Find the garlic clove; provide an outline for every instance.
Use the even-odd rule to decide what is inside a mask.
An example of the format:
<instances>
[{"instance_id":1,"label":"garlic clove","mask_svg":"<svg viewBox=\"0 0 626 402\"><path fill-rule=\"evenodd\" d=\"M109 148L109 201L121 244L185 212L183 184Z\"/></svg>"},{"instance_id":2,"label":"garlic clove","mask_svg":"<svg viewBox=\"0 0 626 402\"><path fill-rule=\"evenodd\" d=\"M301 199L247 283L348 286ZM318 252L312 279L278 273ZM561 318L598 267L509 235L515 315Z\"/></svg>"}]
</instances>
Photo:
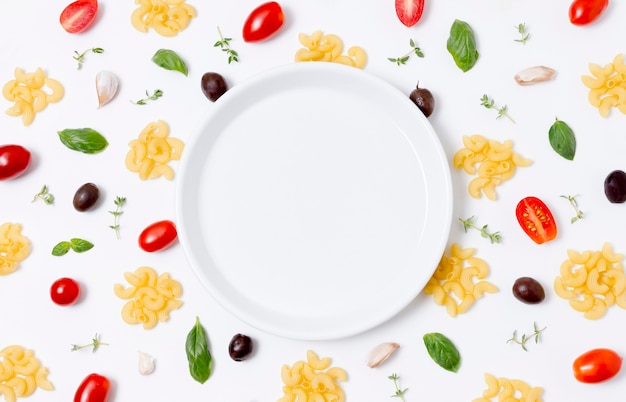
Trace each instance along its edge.
<instances>
[{"instance_id":1,"label":"garlic clove","mask_svg":"<svg viewBox=\"0 0 626 402\"><path fill-rule=\"evenodd\" d=\"M106 104L112 100L115 96L118 90L119 84L117 77L113 73L106 71L102 71L97 74L96 79L96 88L98 99L98 108Z\"/></svg>"},{"instance_id":2,"label":"garlic clove","mask_svg":"<svg viewBox=\"0 0 626 402\"><path fill-rule=\"evenodd\" d=\"M520 85L529 85L550 80L552 80L556 75L556 71L550 67L542 66L534 66L525 69L521 71L514 76L515 81Z\"/></svg>"},{"instance_id":3,"label":"garlic clove","mask_svg":"<svg viewBox=\"0 0 626 402\"><path fill-rule=\"evenodd\" d=\"M145 375L151 374L155 370L155 365L154 358L148 354L142 351L138 351L138 369L140 374Z\"/></svg>"},{"instance_id":4,"label":"garlic clove","mask_svg":"<svg viewBox=\"0 0 626 402\"><path fill-rule=\"evenodd\" d=\"M367 366L371 368L377 367L390 357L392 353L400 347L400 345L391 341L386 343L382 343L374 348L370 353L366 361Z\"/></svg>"}]
</instances>

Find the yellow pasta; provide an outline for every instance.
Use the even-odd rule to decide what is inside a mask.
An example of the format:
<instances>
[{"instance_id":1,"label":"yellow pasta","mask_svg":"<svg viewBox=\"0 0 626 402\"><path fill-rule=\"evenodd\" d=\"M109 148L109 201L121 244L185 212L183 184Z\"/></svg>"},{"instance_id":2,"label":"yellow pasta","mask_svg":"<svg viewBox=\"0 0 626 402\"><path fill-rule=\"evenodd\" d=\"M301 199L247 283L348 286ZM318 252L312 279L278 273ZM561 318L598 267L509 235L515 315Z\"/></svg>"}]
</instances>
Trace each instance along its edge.
<instances>
[{"instance_id":1,"label":"yellow pasta","mask_svg":"<svg viewBox=\"0 0 626 402\"><path fill-rule=\"evenodd\" d=\"M170 312L180 307L183 303L179 298L182 293L182 288L179 282L171 278L167 272L158 276L155 270L146 266L137 268L134 272L125 272L124 277L131 286L126 288L120 284L114 284L114 292L120 299L129 300L122 308L122 319L129 324L142 324L145 329L151 329L159 322L169 321Z\"/></svg>"},{"instance_id":2,"label":"yellow pasta","mask_svg":"<svg viewBox=\"0 0 626 402\"><path fill-rule=\"evenodd\" d=\"M15 402L17 398L26 397L31 395L35 392L37 388L44 390L50 391L54 390L54 386L48 379L48 370L35 356L33 351L18 345L10 345L0 350L0 396L3 396L5 402Z\"/></svg>"},{"instance_id":3,"label":"yellow pasta","mask_svg":"<svg viewBox=\"0 0 626 402\"><path fill-rule=\"evenodd\" d=\"M474 198L480 198L484 195L491 200L497 199L496 187L513 176L517 167L529 166L533 161L522 157L513 151L512 141L508 140L501 142L489 139L477 134L469 136L463 136L464 147L457 151L453 158L453 166L457 169L463 169L468 175L476 175L468 185L468 193Z\"/></svg>"},{"instance_id":4,"label":"yellow pasta","mask_svg":"<svg viewBox=\"0 0 626 402\"><path fill-rule=\"evenodd\" d=\"M197 16L195 8L188 4L183 0L136 0L135 3L139 6L131 13L131 23L134 28L141 32L147 32L150 27L159 35L167 37L171 37L186 29L191 19Z\"/></svg>"},{"instance_id":5,"label":"yellow pasta","mask_svg":"<svg viewBox=\"0 0 626 402\"><path fill-rule=\"evenodd\" d=\"M184 144L180 139L174 138L169 136L169 127L166 122L161 120L150 123L142 130L137 140L133 140L129 142L130 149L127 153L125 161L126 167L132 172L138 173L141 180L155 179L160 177L164 177L168 180L174 180L174 170L170 167L168 163L173 160L179 160L184 148Z\"/></svg>"},{"instance_id":6,"label":"yellow pasta","mask_svg":"<svg viewBox=\"0 0 626 402\"><path fill-rule=\"evenodd\" d=\"M561 264L560 275L555 278L553 286L556 294L560 297L567 300L570 306L575 310L582 313L586 319L596 320L604 316L608 308L615 304L622 308L626 309L626 279L622 263L624 254L614 252L610 244L605 242L600 251L589 251L580 252L573 250L567 250L568 259Z\"/></svg>"},{"instance_id":7,"label":"yellow pasta","mask_svg":"<svg viewBox=\"0 0 626 402\"><path fill-rule=\"evenodd\" d=\"M432 276L424 288L424 293L432 295L436 304L444 306L450 316L455 316L466 312L476 300L480 298L486 293L494 293L498 291L498 287L483 279L488 276L489 268L485 261L474 256L475 249L471 248L462 249L456 242L450 248L450 256L446 256L445 252Z\"/></svg>"},{"instance_id":8,"label":"yellow pasta","mask_svg":"<svg viewBox=\"0 0 626 402\"><path fill-rule=\"evenodd\" d=\"M347 374L344 369L337 367L329 367L331 363L331 359L327 357L321 358L312 350L307 350L307 361L296 361L292 366L284 365L281 369L281 378L283 382L283 395L277 402L300 402L305 401L314 402L318 401L323 402L345 402L345 395L343 390L338 383L347 381Z\"/></svg>"},{"instance_id":9,"label":"yellow pasta","mask_svg":"<svg viewBox=\"0 0 626 402\"><path fill-rule=\"evenodd\" d=\"M593 63L589 63L588 66L591 76L584 74L581 78L583 85L589 89L588 100L592 106L596 107L602 117L607 117L612 108L616 108L621 112L626 114L626 67L623 54L617 54L611 62L603 66Z\"/></svg>"},{"instance_id":10,"label":"yellow pasta","mask_svg":"<svg viewBox=\"0 0 626 402\"><path fill-rule=\"evenodd\" d=\"M319 61L338 63L363 69L367 61L367 55L363 48L357 46L353 46L348 49L347 55L343 54L343 42L337 35L331 34L323 35L322 30L318 30L309 35L302 33L298 34L298 40L304 47L297 50L294 57L296 62Z\"/></svg>"},{"instance_id":11,"label":"yellow pasta","mask_svg":"<svg viewBox=\"0 0 626 402\"><path fill-rule=\"evenodd\" d=\"M21 224L9 223L8 222L0 225L0 276L10 274L16 270L21 262L29 255L31 248L29 239L22 234L22 228Z\"/></svg>"},{"instance_id":12,"label":"yellow pasta","mask_svg":"<svg viewBox=\"0 0 626 402\"><path fill-rule=\"evenodd\" d=\"M510 379L503 377L497 377L488 373L484 373L484 379L487 387L483 392L481 397L472 399L472 402L490 402L494 401L503 402L542 402L543 387L532 387L525 381L518 379Z\"/></svg>"},{"instance_id":13,"label":"yellow pasta","mask_svg":"<svg viewBox=\"0 0 626 402\"><path fill-rule=\"evenodd\" d=\"M20 68L15 68L14 73L14 79L9 81L3 86L2 91L3 97L14 104L5 111L7 115L16 117L21 116L23 125L28 126L34 121L35 114L45 109L49 103L54 103L60 101L64 94L64 88L57 80L46 77L44 72L41 68L37 68L35 72L26 72ZM43 90L44 86L48 88L49 92Z\"/></svg>"}]
</instances>

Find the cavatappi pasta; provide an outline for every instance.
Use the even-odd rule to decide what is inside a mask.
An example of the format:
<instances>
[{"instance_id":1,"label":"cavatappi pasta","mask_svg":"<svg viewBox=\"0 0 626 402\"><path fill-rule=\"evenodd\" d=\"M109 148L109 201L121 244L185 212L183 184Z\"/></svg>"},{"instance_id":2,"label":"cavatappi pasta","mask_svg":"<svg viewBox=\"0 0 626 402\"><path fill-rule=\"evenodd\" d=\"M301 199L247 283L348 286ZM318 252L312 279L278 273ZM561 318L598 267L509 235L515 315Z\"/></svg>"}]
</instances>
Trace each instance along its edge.
<instances>
[{"instance_id":1,"label":"cavatappi pasta","mask_svg":"<svg viewBox=\"0 0 626 402\"><path fill-rule=\"evenodd\" d=\"M298 37L299 41L304 47L299 49L294 56L296 62L314 61L335 62L363 69L367 61L367 55L362 47L357 46L353 46L348 49L347 55L343 54L343 41L337 35L331 34L324 35L321 30L317 30L310 35L300 33Z\"/></svg>"},{"instance_id":2,"label":"cavatappi pasta","mask_svg":"<svg viewBox=\"0 0 626 402\"><path fill-rule=\"evenodd\" d=\"M124 272L124 277L131 286L127 288L120 284L114 284L114 292L120 299L129 300L122 308L122 319L130 325L142 324L145 329L151 329L159 322L169 321L170 312L180 307L184 303L179 298L182 293L182 288L179 282L171 278L167 272L158 276L156 271L150 267L144 266L138 268L133 272Z\"/></svg>"},{"instance_id":3,"label":"cavatappi pasta","mask_svg":"<svg viewBox=\"0 0 626 402\"><path fill-rule=\"evenodd\" d=\"M622 263L624 255L613 252L611 245L605 242L601 250L577 252L571 249L567 251L568 258L560 265L560 275L555 278L554 287L555 293L562 298L567 300L573 309L583 313L584 317L593 320L598 319L605 315L608 308L614 305L626 309L626 278Z\"/></svg>"},{"instance_id":4,"label":"cavatappi pasta","mask_svg":"<svg viewBox=\"0 0 626 402\"><path fill-rule=\"evenodd\" d=\"M592 106L596 107L602 117L607 117L612 108L616 108L621 112L626 114L626 67L623 54L619 54L614 57L613 61L602 66L594 63L587 64L592 75L583 75L581 78L584 85L589 89L588 100Z\"/></svg>"},{"instance_id":5,"label":"cavatappi pasta","mask_svg":"<svg viewBox=\"0 0 626 402\"><path fill-rule=\"evenodd\" d=\"M64 96L64 89L60 82L54 79L47 77L42 69L38 68L33 72L26 72L20 68L15 68L14 73L14 79L9 81L3 86L2 93L4 98L14 104L4 112L10 116L21 116L23 125L27 126L32 123L37 113L43 110L51 103L58 102Z\"/></svg>"},{"instance_id":6,"label":"cavatappi pasta","mask_svg":"<svg viewBox=\"0 0 626 402\"><path fill-rule=\"evenodd\" d=\"M345 401L345 395L343 390L338 383L347 381L347 374L344 369L337 367L330 367L331 359L327 357L321 358L312 350L307 350L307 361L297 361L292 366L284 365L281 370L281 377L284 384L283 389L283 396L276 401L279 402L299 402L303 401L320 402L341 402Z\"/></svg>"},{"instance_id":7,"label":"cavatappi pasta","mask_svg":"<svg viewBox=\"0 0 626 402\"><path fill-rule=\"evenodd\" d=\"M50 391L54 390L54 385L47 379L49 371L35 356L33 350L17 345L10 345L0 350L0 395L5 402L15 402L17 398L26 397L34 393L37 388L44 390Z\"/></svg>"},{"instance_id":8,"label":"cavatappi pasta","mask_svg":"<svg viewBox=\"0 0 626 402\"><path fill-rule=\"evenodd\" d=\"M147 32L150 27L161 36L171 37L176 35L187 27L191 19L197 16L195 8L190 5L185 3L185 0L134 0L138 7L131 13L131 23L134 28L142 32Z\"/></svg>"},{"instance_id":9,"label":"cavatappi pasta","mask_svg":"<svg viewBox=\"0 0 626 402\"><path fill-rule=\"evenodd\" d=\"M510 379L502 377L497 377L485 372L484 377L487 387L483 392L482 397L473 399L472 402L490 402L494 401L517 402L542 402L543 387L531 387L527 382L517 379Z\"/></svg>"},{"instance_id":10,"label":"cavatappi pasta","mask_svg":"<svg viewBox=\"0 0 626 402\"><path fill-rule=\"evenodd\" d=\"M150 123L142 130L138 138L129 142L130 149L126 155L125 164L130 171L138 173L141 180L155 179L160 177L164 177L169 180L173 180L174 176L174 170L167 164L173 160L180 160L184 147L184 143L179 139L170 137L169 126L162 120L158 120Z\"/></svg>"},{"instance_id":11,"label":"cavatappi pasta","mask_svg":"<svg viewBox=\"0 0 626 402\"><path fill-rule=\"evenodd\" d=\"M512 140L501 142L486 138L481 135L475 134L470 136L463 136L464 147L456 152L453 158L453 166L457 169L462 169L468 174L478 176L471 180L468 186L468 193L474 198L480 198L483 194L490 200L496 200L495 187L513 176L517 167L529 166L532 162L513 151Z\"/></svg>"},{"instance_id":12,"label":"cavatappi pasta","mask_svg":"<svg viewBox=\"0 0 626 402\"><path fill-rule=\"evenodd\" d=\"M424 288L424 292L433 296L436 304L444 306L449 315L454 317L458 314L465 313L476 300L482 297L484 293L494 293L499 290L495 285L485 279L489 273L489 267L485 261L474 256L475 248L462 248L456 243L451 246L449 255L444 254L433 275Z\"/></svg>"},{"instance_id":13,"label":"cavatappi pasta","mask_svg":"<svg viewBox=\"0 0 626 402\"><path fill-rule=\"evenodd\" d=\"M22 225L8 222L0 225L0 276L9 274L15 271L18 267L20 262L24 260L29 255L31 248L29 239L22 234Z\"/></svg>"}]
</instances>

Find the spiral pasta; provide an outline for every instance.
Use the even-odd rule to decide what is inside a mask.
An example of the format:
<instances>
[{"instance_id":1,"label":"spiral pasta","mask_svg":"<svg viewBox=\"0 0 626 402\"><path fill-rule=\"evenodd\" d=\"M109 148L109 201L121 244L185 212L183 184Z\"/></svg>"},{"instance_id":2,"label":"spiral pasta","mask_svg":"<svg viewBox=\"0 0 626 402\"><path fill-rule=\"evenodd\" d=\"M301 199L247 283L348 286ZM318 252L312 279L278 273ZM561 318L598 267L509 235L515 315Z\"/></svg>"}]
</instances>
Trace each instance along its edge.
<instances>
[{"instance_id":1,"label":"spiral pasta","mask_svg":"<svg viewBox=\"0 0 626 402\"><path fill-rule=\"evenodd\" d=\"M6 275L15 271L18 267L20 262L24 260L29 255L31 248L29 239L21 234L22 226L19 224L6 222L0 226L0 275Z\"/></svg>"},{"instance_id":2,"label":"spiral pasta","mask_svg":"<svg viewBox=\"0 0 626 402\"><path fill-rule=\"evenodd\" d=\"M37 113L45 109L49 103L59 102L64 94L64 89L60 82L54 79L47 77L42 69L38 68L33 72L26 72L20 68L15 68L14 73L15 79L8 81L3 87L2 91L3 97L14 104L4 112L10 116L21 116L23 125L27 126L32 123ZM43 90L46 86L49 92Z\"/></svg>"},{"instance_id":3,"label":"spiral pasta","mask_svg":"<svg viewBox=\"0 0 626 402\"><path fill-rule=\"evenodd\" d=\"M47 379L49 370L35 357L33 350L17 345L10 345L0 350L0 396L4 397L4 402L15 402L17 398L30 396L38 388L49 391L54 390L54 385Z\"/></svg>"},{"instance_id":4,"label":"spiral pasta","mask_svg":"<svg viewBox=\"0 0 626 402\"><path fill-rule=\"evenodd\" d=\"M367 61L367 55L362 47L357 46L353 46L349 48L346 55L343 54L343 42L339 36L332 34L323 35L322 30L318 30L309 35L300 32L298 39L300 43L305 47L297 50L294 58L296 62L315 61L333 62L347 65L363 69Z\"/></svg>"},{"instance_id":5,"label":"spiral pasta","mask_svg":"<svg viewBox=\"0 0 626 402\"><path fill-rule=\"evenodd\" d=\"M120 299L129 300L122 308L122 319L130 325L142 324L145 329L151 329L159 322L169 321L170 312L182 306L183 302L178 299L182 293L182 288L179 282L171 278L167 272L157 276L157 272L150 267L143 266L138 268L133 272L125 272L124 277L131 286L126 288L120 284L114 284L114 292Z\"/></svg>"},{"instance_id":6,"label":"spiral pasta","mask_svg":"<svg viewBox=\"0 0 626 402\"><path fill-rule=\"evenodd\" d=\"M531 387L527 382L517 379L510 379L502 377L497 377L485 372L484 377L487 387L483 392L482 397L473 399L472 402L490 402L494 400L510 402L539 402L543 401L542 397L543 391L543 387Z\"/></svg>"},{"instance_id":7,"label":"spiral pasta","mask_svg":"<svg viewBox=\"0 0 626 402\"><path fill-rule=\"evenodd\" d=\"M150 27L161 36L171 37L176 35L187 27L191 19L197 16L195 8L190 5L185 3L185 0L134 0L138 7L131 13L131 23L136 30L143 32L147 32Z\"/></svg>"},{"instance_id":8,"label":"spiral pasta","mask_svg":"<svg viewBox=\"0 0 626 402\"><path fill-rule=\"evenodd\" d=\"M589 89L588 100L592 106L596 107L602 117L607 117L612 108L616 108L621 112L626 114L626 67L623 54L619 54L614 57L613 61L603 66L593 63L589 63L588 67L592 75L583 75L581 78L583 84Z\"/></svg>"},{"instance_id":9,"label":"spiral pasta","mask_svg":"<svg viewBox=\"0 0 626 402\"><path fill-rule=\"evenodd\" d=\"M137 140L133 140L129 143L130 149L126 155L125 164L130 171L138 173L141 180L155 179L160 177L164 177L169 180L173 180L174 176L174 170L167 164L172 160L179 160L184 148L184 144L180 139L174 138L169 136L169 126L162 120L158 120L150 123L142 130Z\"/></svg>"}]
</instances>

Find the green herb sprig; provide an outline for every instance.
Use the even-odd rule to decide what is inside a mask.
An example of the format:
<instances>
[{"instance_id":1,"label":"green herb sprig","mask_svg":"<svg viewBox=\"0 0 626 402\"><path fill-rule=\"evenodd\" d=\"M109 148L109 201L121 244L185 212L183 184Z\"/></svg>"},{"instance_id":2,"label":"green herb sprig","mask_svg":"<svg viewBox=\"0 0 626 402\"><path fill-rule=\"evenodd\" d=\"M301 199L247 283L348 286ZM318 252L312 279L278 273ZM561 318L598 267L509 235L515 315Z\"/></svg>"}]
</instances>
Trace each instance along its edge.
<instances>
[{"instance_id":1,"label":"green herb sprig","mask_svg":"<svg viewBox=\"0 0 626 402\"><path fill-rule=\"evenodd\" d=\"M33 203L40 199L44 201L45 204L50 205L53 203L54 199L54 195L50 193L48 187L44 184L40 192L35 195L32 201Z\"/></svg>"},{"instance_id":2,"label":"green herb sprig","mask_svg":"<svg viewBox=\"0 0 626 402\"><path fill-rule=\"evenodd\" d=\"M501 236L499 232L489 233L487 230L488 225L486 225L479 227L474 224L474 215L466 219L459 218L459 220L463 225L466 234L470 229L478 230L483 238L488 238L492 243L500 243L501 239Z\"/></svg>"},{"instance_id":3,"label":"green herb sprig","mask_svg":"<svg viewBox=\"0 0 626 402\"><path fill-rule=\"evenodd\" d=\"M472 27L467 22L456 19L453 23L450 29L450 33L446 44L446 48L453 58L456 65L464 72L470 71L477 62L479 58L479 54L476 41Z\"/></svg>"},{"instance_id":4,"label":"green herb sprig","mask_svg":"<svg viewBox=\"0 0 626 402\"><path fill-rule=\"evenodd\" d=\"M520 23L515 27L517 31L520 35L520 39L516 39L513 41L521 43L525 45L528 40L529 40L530 36L530 35L526 30L526 24L524 23Z\"/></svg>"},{"instance_id":5,"label":"green herb sprig","mask_svg":"<svg viewBox=\"0 0 626 402\"><path fill-rule=\"evenodd\" d=\"M114 223L108 227L114 230L117 239L121 238L120 237L119 232L120 225L118 221L119 216L124 212L120 210L126 201L125 197L116 196L114 203L116 207L114 211L107 211L113 215Z\"/></svg>"},{"instance_id":6,"label":"green herb sprig","mask_svg":"<svg viewBox=\"0 0 626 402\"><path fill-rule=\"evenodd\" d=\"M131 101L131 103L138 105L146 105L148 101L155 101L162 97L164 93L163 92L162 90L158 89L156 89L151 96L148 91L147 89L145 93L146 94L146 98L141 99L135 102Z\"/></svg>"},{"instance_id":7,"label":"green herb sprig","mask_svg":"<svg viewBox=\"0 0 626 402\"><path fill-rule=\"evenodd\" d=\"M488 95L484 94L480 100L481 101L481 105L488 109L496 109L498 113L496 119L498 119L504 116L504 117L508 118L511 122L516 123L513 119L508 113L507 109L507 105L500 107L496 105L494 100L489 97Z\"/></svg>"},{"instance_id":8,"label":"green herb sprig","mask_svg":"<svg viewBox=\"0 0 626 402\"><path fill-rule=\"evenodd\" d=\"M540 335L547 327L539 329L535 321L533 324L533 333L529 335L523 333L520 339L517 338L517 331L515 330L511 338L506 342L508 343L512 342L517 344L521 346L524 351L528 351L526 345L529 340L534 339L536 344L539 342Z\"/></svg>"},{"instance_id":9,"label":"green herb sprig","mask_svg":"<svg viewBox=\"0 0 626 402\"><path fill-rule=\"evenodd\" d=\"M397 64L398 66L406 64L409 60L412 54L414 54L418 57L423 58L424 56L422 50L418 47L413 39L410 39L409 44L411 50L405 54L399 57L395 58L388 58L389 61Z\"/></svg>"},{"instance_id":10,"label":"green herb sprig","mask_svg":"<svg viewBox=\"0 0 626 402\"><path fill-rule=\"evenodd\" d=\"M580 195L569 196L571 195L561 195L560 197L568 200L571 206L572 206L575 211L575 216L571 218L571 222L572 224L579 220L583 219L583 212L579 209L577 200L575 199Z\"/></svg>"},{"instance_id":11,"label":"green herb sprig","mask_svg":"<svg viewBox=\"0 0 626 402\"><path fill-rule=\"evenodd\" d=\"M213 47L219 47L224 52L228 55L228 64L231 64L231 62L239 62L238 56L239 57L238 53L230 47L230 42L232 38L223 36L219 26L217 28L220 40L215 43Z\"/></svg>"},{"instance_id":12,"label":"green herb sprig","mask_svg":"<svg viewBox=\"0 0 626 402\"><path fill-rule=\"evenodd\" d=\"M390 397L395 398L399 398L402 402L406 401L404 397L405 394L408 390L408 388L401 389L399 386L399 376L395 373L394 373L390 375L389 374L388 379L392 380L395 388L395 393Z\"/></svg>"},{"instance_id":13,"label":"green herb sprig","mask_svg":"<svg viewBox=\"0 0 626 402\"><path fill-rule=\"evenodd\" d=\"M77 61L78 65L76 68L80 70L85 60L86 55L91 52L91 53L98 54L104 53L104 49L103 49L99 47L93 47L95 48L90 48L80 53L78 51L74 51L74 54L73 59Z\"/></svg>"},{"instance_id":14,"label":"green herb sprig","mask_svg":"<svg viewBox=\"0 0 626 402\"><path fill-rule=\"evenodd\" d=\"M104 345L108 345L108 343L105 343L101 341L99 335L96 333L91 343L80 345L76 344L72 344L71 347L71 351L76 351L91 347L92 348L92 352L96 352L96 351L100 346Z\"/></svg>"},{"instance_id":15,"label":"green herb sprig","mask_svg":"<svg viewBox=\"0 0 626 402\"><path fill-rule=\"evenodd\" d=\"M82 253L87 251L93 248L94 244L86 240L78 238L73 238L68 241L62 241L58 243L53 247L52 251L52 255L57 256L62 256L68 253L70 249L77 253Z\"/></svg>"}]
</instances>

